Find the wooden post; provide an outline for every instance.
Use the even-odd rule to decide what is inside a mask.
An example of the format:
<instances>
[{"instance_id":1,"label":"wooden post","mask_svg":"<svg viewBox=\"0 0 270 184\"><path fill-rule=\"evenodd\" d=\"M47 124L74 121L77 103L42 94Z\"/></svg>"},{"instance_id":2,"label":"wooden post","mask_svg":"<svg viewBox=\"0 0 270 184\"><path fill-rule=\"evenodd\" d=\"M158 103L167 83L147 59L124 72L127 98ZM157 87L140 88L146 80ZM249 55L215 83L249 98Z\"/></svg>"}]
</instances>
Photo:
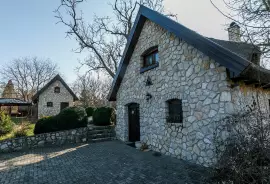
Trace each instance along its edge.
<instances>
[{"instance_id":1,"label":"wooden post","mask_svg":"<svg viewBox=\"0 0 270 184\"><path fill-rule=\"evenodd\" d=\"M9 114L11 117L12 107L12 106L9 106Z\"/></svg>"}]
</instances>

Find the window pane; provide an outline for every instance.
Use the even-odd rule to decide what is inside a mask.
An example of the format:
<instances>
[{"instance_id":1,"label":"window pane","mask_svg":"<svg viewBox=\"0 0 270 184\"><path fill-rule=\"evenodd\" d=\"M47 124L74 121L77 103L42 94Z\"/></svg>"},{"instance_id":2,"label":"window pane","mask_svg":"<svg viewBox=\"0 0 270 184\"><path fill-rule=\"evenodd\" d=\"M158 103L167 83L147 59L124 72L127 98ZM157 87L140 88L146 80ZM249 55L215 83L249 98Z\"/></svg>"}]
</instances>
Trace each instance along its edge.
<instances>
[{"instance_id":1,"label":"window pane","mask_svg":"<svg viewBox=\"0 0 270 184\"><path fill-rule=\"evenodd\" d=\"M181 123L182 121L182 101L180 100L175 99L173 100L168 101L168 107L169 113L168 122L173 123Z\"/></svg>"},{"instance_id":2,"label":"window pane","mask_svg":"<svg viewBox=\"0 0 270 184\"><path fill-rule=\"evenodd\" d=\"M55 93L60 93L60 87L55 87L54 90Z\"/></svg>"},{"instance_id":3,"label":"window pane","mask_svg":"<svg viewBox=\"0 0 270 184\"><path fill-rule=\"evenodd\" d=\"M53 107L53 102L47 102L47 107Z\"/></svg>"},{"instance_id":4,"label":"window pane","mask_svg":"<svg viewBox=\"0 0 270 184\"><path fill-rule=\"evenodd\" d=\"M145 67L156 64L158 62L159 58L158 51L156 50L154 50L149 53L150 54L144 55L144 67Z\"/></svg>"},{"instance_id":5,"label":"window pane","mask_svg":"<svg viewBox=\"0 0 270 184\"><path fill-rule=\"evenodd\" d=\"M152 62L152 56L150 56L152 55L148 56L148 61L149 59L148 65L152 65L153 60Z\"/></svg>"},{"instance_id":6,"label":"window pane","mask_svg":"<svg viewBox=\"0 0 270 184\"><path fill-rule=\"evenodd\" d=\"M157 51L155 54L155 62L157 63L159 59L159 56Z\"/></svg>"}]
</instances>

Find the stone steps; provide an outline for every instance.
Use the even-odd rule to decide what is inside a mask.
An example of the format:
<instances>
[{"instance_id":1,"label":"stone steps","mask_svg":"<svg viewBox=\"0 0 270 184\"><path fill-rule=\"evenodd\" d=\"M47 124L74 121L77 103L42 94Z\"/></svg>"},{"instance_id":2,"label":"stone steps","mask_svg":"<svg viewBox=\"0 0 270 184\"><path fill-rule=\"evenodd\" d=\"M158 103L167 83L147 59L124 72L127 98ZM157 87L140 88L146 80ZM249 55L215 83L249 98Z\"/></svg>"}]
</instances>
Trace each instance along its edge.
<instances>
[{"instance_id":1,"label":"stone steps","mask_svg":"<svg viewBox=\"0 0 270 184\"><path fill-rule=\"evenodd\" d=\"M87 127L89 128L87 129L92 130L110 130L113 128L110 126L96 126L92 125Z\"/></svg>"},{"instance_id":2,"label":"stone steps","mask_svg":"<svg viewBox=\"0 0 270 184\"><path fill-rule=\"evenodd\" d=\"M96 134L109 133L113 133L113 130L92 130L87 132L89 133L87 134Z\"/></svg>"},{"instance_id":3,"label":"stone steps","mask_svg":"<svg viewBox=\"0 0 270 184\"><path fill-rule=\"evenodd\" d=\"M90 139L101 138L114 137L114 134L93 134L88 136L89 138Z\"/></svg>"},{"instance_id":4,"label":"stone steps","mask_svg":"<svg viewBox=\"0 0 270 184\"><path fill-rule=\"evenodd\" d=\"M96 143L97 142L103 142L108 141L115 140L115 137L108 137L104 138L100 138L92 139L88 142Z\"/></svg>"},{"instance_id":5,"label":"stone steps","mask_svg":"<svg viewBox=\"0 0 270 184\"><path fill-rule=\"evenodd\" d=\"M87 138L88 136L88 141L91 142L99 142L113 140L115 139L115 133L113 129L111 128L113 127L107 126L102 127L92 126L90 127L88 127Z\"/></svg>"}]
</instances>

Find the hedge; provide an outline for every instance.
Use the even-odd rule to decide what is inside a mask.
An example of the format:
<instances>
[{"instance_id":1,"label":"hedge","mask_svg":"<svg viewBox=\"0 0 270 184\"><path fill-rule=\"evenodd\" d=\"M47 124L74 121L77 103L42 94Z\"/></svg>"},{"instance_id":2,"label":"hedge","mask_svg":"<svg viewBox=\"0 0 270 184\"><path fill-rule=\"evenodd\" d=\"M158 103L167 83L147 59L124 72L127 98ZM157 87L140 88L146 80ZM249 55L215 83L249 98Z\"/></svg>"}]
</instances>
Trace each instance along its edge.
<instances>
[{"instance_id":1,"label":"hedge","mask_svg":"<svg viewBox=\"0 0 270 184\"><path fill-rule=\"evenodd\" d=\"M78 128L87 126L87 115L84 108L80 107L70 107L63 109L57 116L46 117L38 120L38 121L35 126L34 133L37 134L51 132L66 130Z\"/></svg>"},{"instance_id":2,"label":"hedge","mask_svg":"<svg viewBox=\"0 0 270 184\"><path fill-rule=\"evenodd\" d=\"M88 117L93 116L93 114L95 110L95 108L93 107L87 107L85 110L87 114Z\"/></svg>"},{"instance_id":3,"label":"hedge","mask_svg":"<svg viewBox=\"0 0 270 184\"><path fill-rule=\"evenodd\" d=\"M82 107L70 107L62 110L56 117L58 122L58 126L59 130L67 130L76 128L85 127L87 126L87 115L85 109Z\"/></svg>"},{"instance_id":4,"label":"hedge","mask_svg":"<svg viewBox=\"0 0 270 184\"><path fill-rule=\"evenodd\" d=\"M52 117L46 117L39 119L35 125L34 132L34 134L38 134L50 132L58 131L57 122L56 117L54 116L50 116Z\"/></svg>"},{"instance_id":5,"label":"hedge","mask_svg":"<svg viewBox=\"0 0 270 184\"><path fill-rule=\"evenodd\" d=\"M93 116L93 121L94 125L101 126L111 125L113 123L114 119L115 110L113 108L107 107L100 107L102 108L98 108L94 111Z\"/></svg>"}]
</instances>

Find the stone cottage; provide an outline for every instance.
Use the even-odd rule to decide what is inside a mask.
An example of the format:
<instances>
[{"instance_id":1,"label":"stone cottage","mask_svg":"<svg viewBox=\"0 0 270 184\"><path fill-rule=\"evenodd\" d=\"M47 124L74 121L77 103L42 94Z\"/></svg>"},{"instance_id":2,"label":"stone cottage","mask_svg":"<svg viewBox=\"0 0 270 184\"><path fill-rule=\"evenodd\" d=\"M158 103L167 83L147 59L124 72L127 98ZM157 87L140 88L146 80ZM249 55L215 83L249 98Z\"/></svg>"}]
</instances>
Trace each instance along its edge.
<instances>
[{"instance_id":1,"label":"stone cottage","mask_svg":"<svg viewBox=\"0 0 270 184\"><path fill-rule=\"evenodd\" d=\"M229 28L229 41L207 38L195 32L159 13L142 6L139 11L132 30L109 95L109 101L116 101L117 107L117 117L116 134L119 139L125 141L140 141L146 143L152 150L207 166L213 165L215 161L213 140L214 122L235 112L245 110L246 105L251 102L253 94L258 93L261 103L265 110L269 110L270 93L267 89L270 85L270 71L259 66L260 58L260 52L258 48L245 43L241 43L240 28L237 24L232 23Z\"/></svg>"},{"instance_id":2,"label":"stone cottage","mask_svg":"<svg viewBox=\"0 0 270 184\"><path fill-rule=\"evenodd\" d=\"M57 75L40 90L34 95L32 99L34 104L37 105L38 113L38 118L40 118L46 116L52 116L57 114L63 109L70 106L73 106L74 101L78 100L77 96L74 93L60 76L61 75Z\"/></svg>"}]
</instances>

